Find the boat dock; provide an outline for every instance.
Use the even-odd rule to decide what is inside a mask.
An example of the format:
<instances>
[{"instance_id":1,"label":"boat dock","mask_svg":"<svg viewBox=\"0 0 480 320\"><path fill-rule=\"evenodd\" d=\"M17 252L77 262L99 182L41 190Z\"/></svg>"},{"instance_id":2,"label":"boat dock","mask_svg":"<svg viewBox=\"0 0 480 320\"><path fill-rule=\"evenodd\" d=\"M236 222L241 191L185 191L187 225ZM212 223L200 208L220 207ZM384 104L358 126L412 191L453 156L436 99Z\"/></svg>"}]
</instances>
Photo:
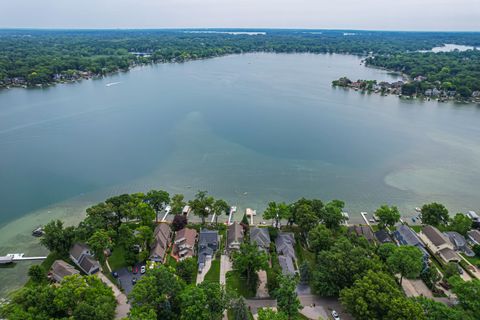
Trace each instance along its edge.
<instances>
[{"instance_id":1,"label":"boat dock","mask_svg":"<svg viewBox=\"0 0 480 320\"><path fill-rule=\"evenodd\" d=\"M367 215L369 213L365 212L361 212L361 214L364 220L369 227L370 225L370 224L368 220Z\"/></svg>"},{"instance_id":2,"label":"boat dock","mask_svg":"<svg viewBox=\"0 0 480 320\"><path fill-rule=\"evenodd\" d=\"M237 207L236 206L232 206L230 209L228 221L228 225L231 225L232 223L232 219L234 214L237 210Z\"/></svg>"},{"instance_id":3,"label":"boat dock","mask_svg":"<svg viewBox=\"0 0 480 320\"><path fill-rule=\"evenodd\" d=\"M167 206L166 206L165 210L165 214L161 221L164 222L165 222L168 215L171 211L172 209L170 205L169 205Z\"/></svg>"},{"instance_id":4,"label":"boat dock","mask_svg":"<svg viewBox=\"0 0 480 320\"><path fill-rule=\"evenodd\" d=\"M25 261L40 260L44 260L48 257L44 256L32 257L26 257L25 258L24 253L11 253L4 256L0 256L0 264L7 264L20 261Z\"/></svg>"}]
</instances>

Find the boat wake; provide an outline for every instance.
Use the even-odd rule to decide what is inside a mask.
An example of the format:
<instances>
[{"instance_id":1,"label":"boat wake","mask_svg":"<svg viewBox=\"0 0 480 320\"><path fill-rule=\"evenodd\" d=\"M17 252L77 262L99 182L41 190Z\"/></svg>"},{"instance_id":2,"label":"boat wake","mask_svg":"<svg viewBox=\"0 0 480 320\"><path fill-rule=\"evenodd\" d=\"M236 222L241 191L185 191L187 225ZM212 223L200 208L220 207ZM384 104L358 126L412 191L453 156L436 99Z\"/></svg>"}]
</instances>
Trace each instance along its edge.
<instances>
[{"instance_id":1,"label":"boat wake","mask_svg":"<svg viewBox=\"0 0 480 320\"><path fill-rule=\"evenodd\" d=\"M122 83L120 82L114 82L106 84L107 87L113 86Z\"/></svg>"}]
</instances>

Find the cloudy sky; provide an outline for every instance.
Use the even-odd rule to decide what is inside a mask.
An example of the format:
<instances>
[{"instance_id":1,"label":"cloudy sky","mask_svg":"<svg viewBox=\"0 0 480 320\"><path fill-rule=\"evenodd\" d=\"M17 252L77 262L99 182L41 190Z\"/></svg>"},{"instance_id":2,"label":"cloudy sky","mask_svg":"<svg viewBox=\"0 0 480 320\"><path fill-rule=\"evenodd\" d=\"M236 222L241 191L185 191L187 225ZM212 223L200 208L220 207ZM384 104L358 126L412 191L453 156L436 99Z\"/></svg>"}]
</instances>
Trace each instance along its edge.
<instances>
[{"instance_id":1,"label":"cloudy sky","mask_svg":"<svg viewBox=\"0 0 480 320\"><path fill-rule=\"evenodd\" d=\"M0 27L85 28L176 28L229 27L252 28L256 27L275 28L315 28L387 30L451 30L480 31L480 0L0 0Z\"/></svg>"}]
</instances>

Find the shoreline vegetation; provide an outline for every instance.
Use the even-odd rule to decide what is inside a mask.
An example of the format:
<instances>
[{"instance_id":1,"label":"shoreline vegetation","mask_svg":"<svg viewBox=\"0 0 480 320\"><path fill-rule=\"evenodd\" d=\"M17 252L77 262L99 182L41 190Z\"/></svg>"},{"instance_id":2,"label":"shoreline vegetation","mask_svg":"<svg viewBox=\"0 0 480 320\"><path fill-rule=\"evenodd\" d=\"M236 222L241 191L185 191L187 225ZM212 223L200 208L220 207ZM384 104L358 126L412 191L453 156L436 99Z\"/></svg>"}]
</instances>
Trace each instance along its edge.
<instances>
[{"instance_id":1,"label":"shoreline vegetation","mask_svg":"<svg viewBox=\"0 0 480 320\"><path fill-rule=\"evenodd\" d=\"M428 81L422 82L421 91L436 88L448 91L456 90L462 97L472 94L480 90L480 55L478 50L445 52L439 53L423 52L448 43L476 46L480 45L480 33L463 33L387 32L322 30L318 33L311 30L255 30L248 32L242 29L174 30L0 30L0 88L20 87L25 88L41 87L106 76L116 72L127 71L137 66L159 63L179 63L236 54L257 52L276 53L328 53L349 54L366 57L365 65L402 73L414 77L421 73ZM441 73L436 79L431 72Z\"/></svg>"},{"instance_id":2,"label":"shoreline vegetation","mask_svg":"<svg viewBox=\"0 0 480 320\"><path fill-rule=\"evenodd\" d=\"M259 320L276 319L302 320L308 317L300 313L302 309L312 307L312 300L325 310L336 310L343 318L348 313L356 319L478 320L478 300L474 293L480 290L477 267L457 257L457 252L467 251L462 245L448 256L430 246L429 234L449 231L464 237L480 226L470 211L469 216L459 213L452 218L446 208L438 203L426 204L417 209L422 225L411 229L395 206L383 205L374 212L372 224L365 216L365 224L349 224L344 201L301 198L291 203L269 202L262 216L270 222L253 224L247 217L248 209L239 223L217 223L216 219L208 219L212 214L226 216L232 213L232 207L223 200L214 198L205 191L200 191L188 202L182 194L171 195L164 190L150 190L150 192L116 195L86 209L86 218L76 226L65 227L60 220L54 220L45 225L41 242L51 253L44 262L29 269L29 281L6 300L0 301L0 317L7 319L112 319L221 320L226 313L229 319L250 320L256 311ZM411 281L423 282L423 292L410 295ZM209 251L211 266L201 266L199 257ZM265 299L248 300L257 296L261 280ZM480 246L469 244L474 249L469 256L480 256ZM164 213L174 216L173 220L158 221ZM297 289L299 284L309 289L307 296ZM276 302L276 311L269 309L271 300ZM197 216L201 221L192 224L191 216ZM258 275L262 270L267 276L262 281ZM191 255L181 255L184 250L190 251ZM202 273L206 276L200 280L196 277Z\"/></svg>"}]
</instances>

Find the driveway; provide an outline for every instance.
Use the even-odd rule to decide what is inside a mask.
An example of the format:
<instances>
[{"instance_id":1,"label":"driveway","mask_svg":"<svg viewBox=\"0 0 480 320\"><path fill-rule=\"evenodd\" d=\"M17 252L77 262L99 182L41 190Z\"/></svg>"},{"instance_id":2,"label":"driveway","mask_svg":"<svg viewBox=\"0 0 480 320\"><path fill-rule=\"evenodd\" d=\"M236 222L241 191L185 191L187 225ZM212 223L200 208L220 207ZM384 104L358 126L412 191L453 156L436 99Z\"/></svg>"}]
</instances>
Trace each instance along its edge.
<instances>
[{"instance_id":1,"label":"driveway","mask_svg":"<svg viewBox=\"0 0 480 320\"><path fill-rule=\"evenodd\" d=\"M127 317L130 310L130 306L128 302L127 296L122 292L121 292L119 288L108 279L102 272L98 272L97 275L101 280L103 282L110 287L113 291L115 298L117 302L115 319L123 319Z\"/></svg>"},{"instance_id":2,"label":"driveway","mask_svg":"<svg viewBox=\"0 0 480 320\"><path fill-rule=\"evenodd\" d=\"M269 295L267 287L267 275L266 271L262 270L261 270L256 274L258 274L259 284L258 289L257 287L256 297L261 298L265 298L269 297Z\"/></svg>"},{"instance_id":3,"label":"driveway","mask_svg":"<svg viewBox=\"0 0 480 320\"><path fill-rule=\"evenodd\" d=\"M120 288L122 288L126 294L127 295L132 291L133 287L132 280L133 278L137 279L137 281L143 276L140 272L141 264L137 265L138 270L137 274L133 274L131 268L123 268L115 271L118 273L118 280Z\"/></svg>"},{"instance_id":4,"label":"driveway","mask_svg":"<svg viewBox=\"0 0 480 320\"><path fill-rule=\"evenodd\" d=\"M197 276L196 284L199 284L203 282L204 280L205 275L207 274L211 266L212 260L211 258L207 258L205 262L205 265L201 273L200 272Z\"/></svg>"},{"instance_id":5,"label":"driveway","mask_svg":"<svg viewBox=\"0 0 480 320\"><path fill-rule=\"evenodd\" d=\"M433 298L433 295L431 291L425 284L422 280L416 279L408 279L404 278L402 281L402 286L407 297L414 297L423 296L429 298Z\"/></svg>"},{"instance_id":6,"label":"driveway","mask_svg":"<svg viewBox=\"0 0 480 320\"><path fill-rule=\"evenodd\" d=\"M331 319L331 310L336 310L342 320L354 320L344 309L337 298L325 298L319 297L315 295L309 294L303 294L298 296L301 303L304 308L300 312L310 319Z\"/></svg>"},{"instance_id":7,"label":"driveway","mask_svg":"<svg viewBox=\"0 0 480 320\"><path fill-rule=\"evenodd\" d=\"M220 272L220 283L221 285L225 285L226 283L226 273L232 270L232 263L230 259L227 255L221 255Z\"/></svg>"}]
</instances>

